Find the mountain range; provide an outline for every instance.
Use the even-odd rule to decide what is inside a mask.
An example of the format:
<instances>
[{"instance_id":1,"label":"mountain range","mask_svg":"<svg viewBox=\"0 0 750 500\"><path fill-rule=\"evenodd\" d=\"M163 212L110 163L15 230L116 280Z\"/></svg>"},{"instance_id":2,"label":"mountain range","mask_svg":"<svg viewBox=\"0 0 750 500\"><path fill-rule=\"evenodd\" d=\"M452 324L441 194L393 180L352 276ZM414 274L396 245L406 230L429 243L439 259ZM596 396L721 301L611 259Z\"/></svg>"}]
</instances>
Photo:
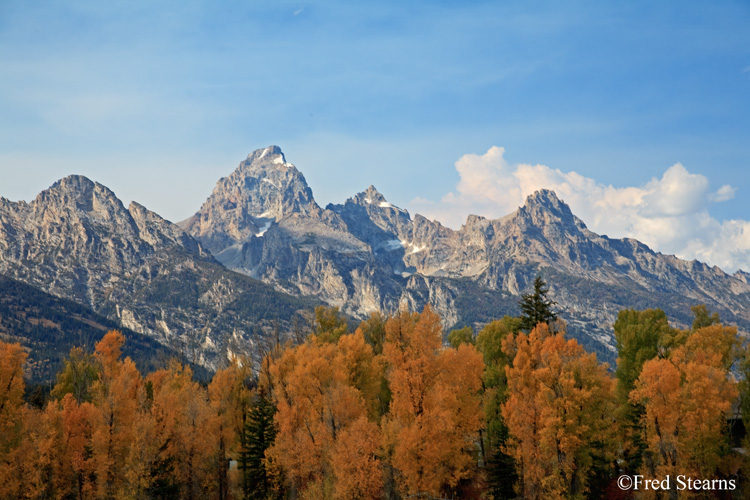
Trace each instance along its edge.
<instances>
[{"instance_id":1,"label":"mountain range","mask_svg":"<svg viewBox=\"0 0 750 500\"><path fill-rule=\"evenodd\" d=\"M69 176L57 182L29 203L0 199L0 274L23 282L56 296L70 299L86 306L99 315L112 320L122 327L151 337L178 352L188 354L189 361L214 369L229 357L257 353L259 340L271 335L275 329L293 330L293 324L309 323L309 312L316 302L312 299L299 299L277 291L271 286L225 268L193 238L179 227L136 203L131 203L127 209L107 187L80 176Z\"/></svg>"},{"instance_id":2,"label":"mountain range","mask_svg":"<svg viewBox=\"0 0 750 500\"><path fill-rule=\"evenodd\" d=\"M620 308L662 307L678 327L691 323L690 306L701 302L744 331L750 331L750 274L739 270L730 276L717 267L656 252L634 239L611 239L590 231L551 190L536 191L517 211L497 220L471 215L458 231L391 204L373 185L342 203L319 207L304 177L277 146L272 146L252 152L228 177L220 179L202 207L187 220L174 224L134 202L127 209L108 188L81 176L66 176L29 203L0 199L0 274L57 296L71 299L130 330L150 336L162 344L191 354L193 362L214 370L233 356L259 353L264 339L274 335L303 335L311 329L311 310L319 303L334 304L353 319L362 319L374 311L393 312L404 307L418 311L428 302L441 314L446 329L468 325L476 328L505 314L517 314L518 296L528 290L537 274L543 276L572 335L607 361L615 359L612 325Z\"/></svg>"}]
</instances>

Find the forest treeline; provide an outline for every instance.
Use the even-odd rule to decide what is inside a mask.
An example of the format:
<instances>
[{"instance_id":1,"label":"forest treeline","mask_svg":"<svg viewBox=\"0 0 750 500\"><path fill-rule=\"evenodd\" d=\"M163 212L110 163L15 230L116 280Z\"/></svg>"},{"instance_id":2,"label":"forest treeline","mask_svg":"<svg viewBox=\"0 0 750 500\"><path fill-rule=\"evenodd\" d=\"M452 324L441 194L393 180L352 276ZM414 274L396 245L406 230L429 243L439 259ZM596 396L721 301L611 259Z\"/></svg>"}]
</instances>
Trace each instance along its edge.
<instances>
[{"instance_id":1,"label":"forest treeline","mask_svg":"<svg viewBox=\"0 0 750 500\"><path fill-rule=\"evenodd\" d=\"M640 492L638 498L750 498L746 477L750 463L741 443L732 443L734 427L750 418L750 358L734 327L726 326L703 306L695 306L692 328L673 329L660 309L620 311L614 326L619 360L614 372L565 335L565 324L553 315L541 282L533 293L523 297L521 317L504 316L475 333L470 327L450 332L445 346L440 318L428 305L421 313L404 311L388 317L375 312L352 332L336 307L316 309L316 330L303 343L272 346L255 369L248 359L235 359L206 385L194 381L190 369L176 362L143 376L129 358L122 359L123 335L112 330L97 344L93 353L73 348L46 403L33 405L24 401L23 364L28 354L17 344L0 343L0 499L393 499L402 498L533 499L636 498L617 486L617 477L628 473L656 479L669 475L714 480L714 490Z\"/></svg>"}]
</instances>

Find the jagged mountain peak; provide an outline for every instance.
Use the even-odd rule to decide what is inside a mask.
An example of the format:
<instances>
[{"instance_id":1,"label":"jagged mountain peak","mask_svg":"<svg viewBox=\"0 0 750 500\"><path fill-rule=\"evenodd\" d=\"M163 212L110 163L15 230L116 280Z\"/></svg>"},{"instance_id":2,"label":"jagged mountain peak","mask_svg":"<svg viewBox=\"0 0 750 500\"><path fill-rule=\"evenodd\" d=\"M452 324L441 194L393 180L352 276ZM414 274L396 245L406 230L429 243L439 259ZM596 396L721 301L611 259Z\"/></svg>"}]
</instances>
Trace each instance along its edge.
<instances>
[{"instance_id":1,"label":"jagged mountain peak","mask_svg":"<svg viewBox=\"0 0 750 500\"><path fill-rule=\"evenodd\" d=\"M210 196L195 215L179 224L190 234L200 240L211 252L218 252L230 245L242 242L255 235L261 235L271 218L278 221L293 214L299 214L317 217L321 212L303 175L291 163L287 163L282 151L278 146L270 146L251 153L230 175L219 180Z\"/></svg>"},{"instance_id":2,"label":"jagged mountain peak","mask_svg":"<svg viewBox=\"0 0 750 500\"><path fill-rule=\"evenodd\" d=\"M96 193L113 199L117 199L116 195L107 187L92 180L82 175L69 175L55 182L47 189L38 194L37 199L43 198L60 193L61 194L68 194L79 197L90 195Z\"/></svg>"},{"instance_id":3,"label":"jagged mountain peak","mask_svg":"<svg viewBox=\"0 0 750 500\"><path fill-rule=\"evenodd\" d=\"M39 193L30 206L35 212L51 210L56 211L60 210L72 213L86 214L97 218L116 219L128 212L115 193L105 186L82 175L70 175L57 181L49 188Z\"/></svg>"},{"instance_id":4,"label":"jagged mountain peak","mask_svg":"<svg viewBox=\"0 0 750 500\"><path fill-rule=\"evenodd\" d=\"M304 204L314 203L311 190L308 186L303 174L291 163L287 162L285 156L280 147L272 145L265 148L255 150L247 156L229 176L219 179L212 195L220 194L228 189L236 191L240 190L245 191L252 190L254 185L260 182L266 182L266 188L284 193L288 196L296 196L300 194L304 200Z\"/></svg>"},{"instance_id":5,"label":"jagged mountain peak","mask_svg":"<svg viewBox=\"0 0 750 500\"><path fill-rule=\"evenodd\" d=\"M85 176L78 174L72 174L62 178L55 182L53 184L49 189L64 188L89 187L93 187L96 183Z\"/></svg>"},{"instance_id":6,"label":"jagged mountain peak","mask_svg":"<svg viewBox=\"0 0 750 500\"><path fill-rule=\"evenodd\" d=\"M395 217L402 220L399 224L407 223L411 219L408 211L389 202L382 193L380 193L374 185L370 185L366 190L355 195L347 200L343 207L352 204L363 208L369 213L371 217L378 219L382 217ZM328 205L336 211L342 210L342 206L337 205Z\"/></svg>"},{"instance_id":7,"label":"jagged mountain peak","mask_svg":"<svg viewBox=\"0 0 750 500\"><path fill-rule=\"evenodd\" d=\"M562 202L555 192L556 191L547 188L543 188L536 191L527 197L527 202L532 201L551 204L558 204L562 203Z\"/></svg>"},{"instance_id":8,"label":"jagged mountain peak","mask_svg":"<svg viewBox=\"0 0 750 500\"><path fill-rule=\"evenodd\" d=\"M254 151L248 155L248 159L259 158L265 157L267 155L279 155L284 156L282 150L279 146L275 145L271 145L265 148L261 148Z\"/></svg>"},{"instance_id":9,"label":"jagged mountain peak","mask_svg":"<svg viewBox=\"0 0 750 500\"><path fill-rule=\"evenodd\" d=\"M472 227L476 225L482 224L486 224L489 220L485 217L480 215L473 214L469 214L465 223L463 226L466 227Z\"/></svg>"},{"instance_id":10,"label":"jagged mountain peak","mask_svg":"<svg viewBox=\"0 0 750 500\"><path fill-rule=\"evenodd\" d=\"M375 198L379 197L385 199L383 196L377 189L374 185L370 185L363 193L370 197Z\"/></svg>"},{"instance_id":11,"label":"jagged mountain peak","mask_svg":"<svg viewBox=\"0 0 750 500\"><path fill-rule=\"evenodd\" d=\"M327 208L338 214L346 220L352 231L359 236L368 239L361 231L363 228L362 224L373 224L389 234L404 238L409 233L412 222L408 211L389 202L374 186L370 185L367 189L346 200L343 205L337 205L329 204Z\"/></svg>"},{"instance_id":12,"label":"jagged mountain peak","mask_svg":"<svg viewBox=\"0 0 750 500\"><path fill-rule=\"evenodd\" d=\"M272 145L266 148L255 150L227 177L220 179L206 205L214 198L223 198L236 206L243 203L257 210L262 208L261 212L248 211L250 215L259 216L263 213L271 211L277 219L292 212L306 213L319 210L311 191L301 172L292 164L287 162L281 148Z\"/></svg>"},{"instance_id":13,"label":"jagged mountain peak","mask_svg":"<svg viewBox=\"0 0 750 500\"><path fill-rule=\"evenodd\" d=\"M281 167L288 168L292 168L296 169L293 164L287 162L284 154L280 147L275 145L272 145L265 148L258 149L249 154L246 159L240 165L239 169L250 167L261 167L259 166L277 168Z\"/></svg>"},{"instance_id":14,"label":"jagged mountain peak","mask_svg":"<svg viewBox=\"0 0 750 500\"><path fill-rule=\"evenodd\" d=\"M733 277L745 283L746 284L750 284L750 273L747 272L740 269L738 269L733 275Z\"/></svg>"},{"instance_id":15,"label":"jagged mountain peak","mask_svg":"<svg viewBox=\"0 0 750 500\"><path fill-rule=\"evenodd\" d=\"M526 199L522 208L525 208L529 210L540 209L544 209L555 212L559 212L572 213L568 205L558 197L554 191L549 189L540 189L529 195Z\"/></svg>"},{"instance_id":16,"label":"jagged mountain peak","mask_svg":"<svg viewBox=\"0 0 750 500\"><path fill-rule=\"evenodd\" d=\"M515 215L523 219L529 217L535 225L543 226L553 224L561 224L582 230L586 228L585 224L577 217L573 213L569 206L557 196L555 192L549 189L540 189L528 196L523 206L519 208Z\"/></svg>"},{"instance_id":17,"label":"jagged mountain peak","mask_svg":"<svg viewBox=\"0 0 750 500\"><path fill-rule=\"evenodd\" d=\"M154 249L176 245L197 256L203 257L198 243L183 230L135 201L126 208L120 199L109 188L82 175L69 175L57 181L50 187L39 194L31 204L15 206L15 212L27 221L23 224L27 229L34 227L35 237L41 244L59 240L59 233L70 232L80 237L81 245L67 252L97 256L100 250L119 266L126 260L136 261L134 254L146 252L143 242L147 243ZM105 250L94 248L102 241L113 241L112 245Z\"/></svg>"},{"instance_id":18,"label":"jagged mountain peak","mask_svg":"<svg viewBox=\"0 0 750 500\"><path fill-rule=\"evenodd\" d=\"M139 203L132 200L128 208L128 209L131 214L137 214L145 217L148 212L150 212L146 207ZM152 213L161 219L161 217L156 214L152 212Z\"/></svg>"},{"instance_id":19,"label":"jagged mountain peak","mask_svg":"<svg viewBox=\"0 0 750 500\"><path fill-rule=\"evenodd\" d=\"M347 200L347 203L353 203L357 205L364 206L389 207L393 207L380 192L371 184L367 189L359 193Z\"/></svg>"}]
</instances>

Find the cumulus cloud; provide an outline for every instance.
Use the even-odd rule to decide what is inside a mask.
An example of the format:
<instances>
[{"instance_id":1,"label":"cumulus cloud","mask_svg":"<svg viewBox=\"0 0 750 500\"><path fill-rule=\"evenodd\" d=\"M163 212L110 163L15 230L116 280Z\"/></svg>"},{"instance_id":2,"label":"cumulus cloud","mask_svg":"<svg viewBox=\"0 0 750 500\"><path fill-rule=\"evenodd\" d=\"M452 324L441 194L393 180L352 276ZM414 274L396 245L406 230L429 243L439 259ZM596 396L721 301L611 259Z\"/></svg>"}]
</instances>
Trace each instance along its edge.
<instances>
[{"instance_id":1,"label":"cumulus cloud","mask_svg":"<svg viewBox=\"0 0 750 500\"><path fill-rule=\"evenodd\" d=\"M615 187L603 184L574 172L566 172L543 165L522 164L510 165L504 158L505 148L493 146L484 155L466 154L454 164L461 178L454 191L448 193L438 202L417 198L410 203L410 210L436 219L453 228L461 227L469 213L494 218L513 212L524 203L527 196L542 188L551 189L595 232L617 238L628 237L638 239L656 250L686 259L697 259L732 272L739 268L750 271L750 221L734 220L719 222L707 212L711 204L734 198L735 190L728 184L712 192L705 176L689 172L680 162L666 169L662 176L639 186Z\"/></svg>"}]
</instances>

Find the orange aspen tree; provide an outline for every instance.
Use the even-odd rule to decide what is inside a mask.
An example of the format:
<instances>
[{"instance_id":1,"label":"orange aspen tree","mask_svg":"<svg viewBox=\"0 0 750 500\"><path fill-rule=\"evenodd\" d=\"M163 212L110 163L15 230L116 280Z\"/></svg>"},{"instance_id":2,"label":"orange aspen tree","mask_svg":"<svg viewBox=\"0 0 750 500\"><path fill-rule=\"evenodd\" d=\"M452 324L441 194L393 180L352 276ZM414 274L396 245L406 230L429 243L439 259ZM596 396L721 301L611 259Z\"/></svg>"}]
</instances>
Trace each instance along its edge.
<instances>
[{"instance_id":1,"label":"orange aspen tree","mask_svg":"<svg viewBox=\"0 0 750 500\"><path fill-rule=\"evenodd\" d=\"M502 412L511 436L508 449L516 461L520 480L519 493L526 499L555 499L584 498L588 490L587 479L597 455L602 453L601 445L610 442L613 425L612 412L614 408L614 382L606 370L606 366L598 363L594 354L586 354L574 339L565 341L563 332L551 334L548 325L540 324L528 334L518 333L513 340L507 338L503 349L510 355L514 353L512 365L506 368L508 384L508 400L503 404Z\"/></svg>"},{"instance_id":2,"label":"orange aspen tree","mask_svg":"<svg viewBox=\"0 0 750 500\"><path fill-rule=\"evenodd\" d=\"M19 344L11 344L0 341L0 488L6 487L12 479L13 473L9 463L9 457L12 450L17 446L21 436L21 417L23 405L23 396L25 384L23 378L23 365L27 356Z\"/></svg>"},{"instance_id":3,"label":"orange aspen tree","mask_svg":"<svg viewBox=\"0 0 750 500\"><path fill-rule=\"evenodd\" d=\"M126 494L131 488L126 479L130 447L134 439L134 432L137 415L137 395L142 379L131 359L119 360L124 339L119 331L109 331L96 346L94 357L99 366L99 378L92 386L93 402L96 409L91 445L95 467L97 496L101 498L110 498Z\"/></svg>"},{"instance_id":4,"label":"orange aspen tree","mask_svg":"<svg viewBox=\"0 0 750 500\"><path fill-rule=\"evenodd\" d=\"M23 400L25 384L23 378L23 365L28 355L19 344L11 344L0 341L0 498L33 498L42 491L43 487L38 466L38 439L40 431L40 421L38 412L27 407Z\"/></svg>"},{"instance_id":5,"label":"orange aspen tree","mask_svg":"<svg viewBox=\"0 0 750 500\"><path fill-rule=\"evenodd\" d=\"M684 474L704 478L716 478L723 457L727 451L726 416L738 394L737 385L729 376L727 359L732 349L730 344L733 331L717 324L694 331L684 345L674 350L668 359L653 359L644 364L643 369L630 395L631 401L644 405L645 411L642 420L645 430L647 448L650 458L644 465L644 470L650 474Z\"/></svg>"},{"instance_id":6,"label":"orange aspen tree","mask_svg":"<svg viewBox=\"0 0 750 500\"><path fill-rule=\"evenodd\" d=\"M131 496L135 498L156 498L175 497L177 493L171 465L173 459L166 454L167 444L173 435L174 425L170 425L171 421L164 419L163 407L155 405L155 381L164 381L169 375L169 370L159 370L148 375L141 383L136 396L136 417L133 426L132 441L130 445L125 474L126 480L130 487Z\"/></svg>"},{"instance_id":7,"label":"orange aspen tree","mask_svg":"<svg viewBox=\"0 0 750 500\"><path fill-rule=\"evenodd\" d=\"M182 367L174 361L169 369L158 370L149 374L145 383L147 412L137 437L138 443L136 456L146 471L139 484L141 490L152 496L160 497L177 497L180 485L177 476L176 465L178 458L177 428L179 423L179 406L185 403L181 400L180 392L173 389L175 375L182 373Z\"/></svg>"},{"instance_id":8,"label":"orange aspen tree","mask_svg":"<svg viewBox=\"0 0 750 500\"><path fill-rule=\"evenodd\" d=\"M96 491L95 474L95 464L92 454L91 445L97 410L92 404L86 402L79 404L70 392L64 396L60 402L54 401L48 404L43 416L43 427L46 431L45 438L40 448L42 468L48 467L50 474L48 489L51 497L87 499L95 498Z\"/></svg>"},{"instance_id":9,"label":"orange aspen tree","mask_svg":"<svg viewBox=\"0 0 750 500\"><path fill-rule=\"evenodd\" d=\"M478 431L482 424L482 413L479 393L484 365L481 354L471 345L463 344L457 349L443 348L440 317L427 305L421 314L402 312L386 322L386 340L383 350L391 394L390 411L383 419L383 428L392 465L398 470L397 479L403 493L439 495L443 491L453 490L459 482L475 474Z\"/></svg>"},{"instance_id":10,"label":"orange aspen tree","mask_svg":"<svg viewBox=\"0 0 750 500\"><path fill-rule=\"evenodd\" d=\"M329 496L337 480L350 480L335 470L332 464L339 440L366 439L360 432L378 432L377 426L360 425L347 432L354 423L376 412L375 396L378 390L380 373L371 348L360 334L342 335L336 343L331 343L329 338L322 342L313 336L307 343L285 351L278 359L273 360L269 370L277 407L275 418L279 429L274 445L266 452L269 458L284 469L292 490L304 492L310 497ZM377 483L377 464L373 464L372 454L363 452L362 461L351 463L347 473L357 469ZM349 486L340 486L349 492ZM379 433L374 439L379 440Z\"/></svg>"},{"instance_id":11,"label":"orange aspen tree","mask_svg":"<svg viewBox=\"0 0 750 500\"><path fill-rule=\"evenodd\" d=\"M363 416L341 431L332 453L331 464L336 476L333 497L338 500L363 499L378 499L383 497L383 472L380 457L381 434L377 424Z\"/></svg>"},{"instance_id":12,"label":"orange aspen tree","mask_svg":"<svg viewBox=\"0 0 750 500\"><path fill-rule=\"evenodd\" d=\"M15 444L14 440L18 439L21 422L19 417L24 406L23 397L25 385L23 377L23 365L27 357L26 353L19 344L11 344L0 341L0 453L5 453Z\"/></svg>"},{"instance_id":13,"label":"orange aspen tree","mask_svg":"<svg viewBox=\"0 0 750 500\"><path fill-rule=\"evenodd\" d=\"M38 410L25 405L20 408L19 415L19 425L20 435L13 447L0 463L0 475L4 481L0 486L0 498L5 498L22 500L44 498L54 491L54 487L50 482L52 478L48 459L51 454L47 450L46 431L42 413Z\"/></svg>"},{"instance_id":14,"label":"orange aspen tree","mask_svg":"<svg viewBox=\"0 0 750 500\"><path fill-rule=\"evenodd\" d=\"M185 367L174 361L168 370L157 372L149 376L148 381L152 382L154 396L152 408L152 414L156 421L158 441L160 445L158 462L167 467L161 478L161 487L172 496L178 496L174 490L179 490L179 498L193 500L208 497L216 488L212 482L215 478L211 465L213 445L212 424L212 413L209 405L207 391L192 379L192 372L189 367Z\"/></svg>"}]
</instances>

